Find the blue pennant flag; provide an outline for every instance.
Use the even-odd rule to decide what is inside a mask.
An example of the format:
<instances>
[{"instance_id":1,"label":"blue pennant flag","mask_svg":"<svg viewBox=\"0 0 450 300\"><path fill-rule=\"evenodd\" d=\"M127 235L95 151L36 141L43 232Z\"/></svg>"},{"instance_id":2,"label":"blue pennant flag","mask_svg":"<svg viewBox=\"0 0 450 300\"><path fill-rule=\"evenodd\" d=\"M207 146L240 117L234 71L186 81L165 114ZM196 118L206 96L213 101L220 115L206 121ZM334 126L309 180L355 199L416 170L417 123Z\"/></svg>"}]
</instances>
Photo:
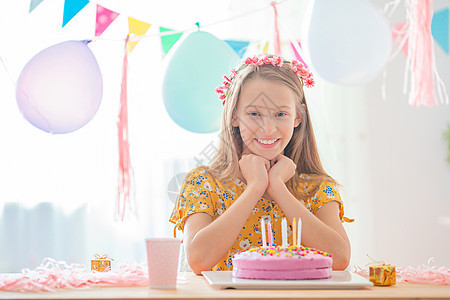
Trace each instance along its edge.
<instances>
[{"instance_id":1,"label":"blue pennant flag","mask_svg":"<svg viewBox=\"0 0 450 300\"><path fill-rule=\"evenodd\" d=\"M87 0L65 0L64 6L63 23L62 27L63 27L80 11L90 2Z\"/></svg>"},{"instance_id":2,"label":"blue pennant flag","mask_svg":"<svg viewBox=\"0 0 450 300\"><path fill-rule=\"evenodd\" d=\"M449 19L449 8L445 8L445 9L438 11L434 13L431 25L431 31L433 36L436 41L442 48L446 54L449 54L449 24L450 26Z\"/></svg>"},{"instance_id":3,"label":"blue pennant flag","mask_svg":"<svg viewBox=\"0 0 450 300\"><path fill-rule=\"evenodd\" d=\"M245 41L229 40L224 40L238 55L241 59L242 58L246 51L249 44L249 41Z\"/></svg>"},{"instance_id":4,"label":"blue pennant flag","mask_svg":"<svg viewBox=\"0 0 450 300\"><path fill-rule=\"evenodd\" d=\"M31 0L30 4L29 13L30 13L44 0Z\"/></svg>"}]
</instances>

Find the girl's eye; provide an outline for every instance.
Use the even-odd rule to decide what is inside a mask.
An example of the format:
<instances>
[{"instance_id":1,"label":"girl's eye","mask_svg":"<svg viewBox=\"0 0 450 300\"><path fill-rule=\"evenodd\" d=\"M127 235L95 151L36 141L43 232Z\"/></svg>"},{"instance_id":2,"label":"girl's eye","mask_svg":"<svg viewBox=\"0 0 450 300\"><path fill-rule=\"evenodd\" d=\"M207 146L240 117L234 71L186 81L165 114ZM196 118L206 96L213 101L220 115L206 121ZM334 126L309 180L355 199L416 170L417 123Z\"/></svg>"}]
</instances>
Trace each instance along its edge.
<instances>
[{"instance_id":1,"label":"girl's eye","mask_svg":"<svg viewBox=\"0 0 450 300\"><path fill-rule=\"evenodd\" d=\"M251 112L250 111L249 116L255 117L260 116L260 114L256 112Z\"/></svg>"},{"instance_id":2,"label":"girl's eye","mask_svg":"<svg viewBox=\"0 0 450 300\"><path fill-rule=\"evenodd\" d=\"M280 112L276 114L276 117L282 117L287 115L288 114L284 112Z\"/></svg>"}]
</instances>

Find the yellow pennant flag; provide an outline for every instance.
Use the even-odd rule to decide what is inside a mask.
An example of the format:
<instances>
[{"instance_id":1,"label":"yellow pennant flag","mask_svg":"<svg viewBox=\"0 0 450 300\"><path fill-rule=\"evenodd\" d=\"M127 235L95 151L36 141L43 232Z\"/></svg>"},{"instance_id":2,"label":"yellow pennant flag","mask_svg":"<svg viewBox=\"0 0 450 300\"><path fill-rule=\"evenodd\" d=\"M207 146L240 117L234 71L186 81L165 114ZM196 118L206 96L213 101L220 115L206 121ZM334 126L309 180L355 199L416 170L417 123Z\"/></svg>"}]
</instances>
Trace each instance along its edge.
<instances>
[{"instance_id":1,"label":"yellow pennant flag","mask_svg":"<svg viewBox=\"0 0 450 300\"><path fill-rule=\"evenodd\" d=\"M263 48L263 53L268 53L268 48L269 44L267 41Z\"/></svg>"},{"instance_id":2,"label":"yellow pennant flag","mask_svg":"<svg viewBox=\"0 0 450 300\"><path fill-rule=\"evenodd\" d=\"M133 34L137 36L140 36L145 35L146 31L150 28L151 24L146 23L135 19L134 18L128 17L129 30L129 34ZM128 53L129 55L139 41L130 41L127 48L128 49Z\"/></svg>"}]
</instances>

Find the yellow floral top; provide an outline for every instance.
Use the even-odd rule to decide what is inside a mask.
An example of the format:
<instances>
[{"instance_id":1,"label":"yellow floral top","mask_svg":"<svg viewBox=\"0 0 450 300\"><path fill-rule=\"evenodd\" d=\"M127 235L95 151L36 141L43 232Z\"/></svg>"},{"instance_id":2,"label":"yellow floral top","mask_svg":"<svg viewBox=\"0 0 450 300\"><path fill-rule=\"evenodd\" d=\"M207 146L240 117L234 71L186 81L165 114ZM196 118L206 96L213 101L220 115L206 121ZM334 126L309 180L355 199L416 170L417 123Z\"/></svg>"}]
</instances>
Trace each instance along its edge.
<instances>
[{"instance_id":1,"label":"yellow floral top","mask_svg":"<svg viewBox=\"0 0 450 300\"><path fill-rule=\"evenodd\" d=\"M179 196L169 220L171 222L175 224L177 229L184 230L184 225L187 217L195 213L207 213L215 220L227 209L231 206L234 202L243 192L246 185L238 179L233 182L221 182L207 172L206 168L201 166L194 169L187 176L181 188ZM213 271L224 270L232 270L232 265L231 258L236 253L247 249L251 246L261 246L262 242L261 233L261 218L270 218L273 230L273 235L274 243L279 245L282 243L281 224L281 219L286 216L274 201L261 198L257 203L242 230L231 248L223 259L212 268ZM314 180L314 175L307 175L301 174L300 176L308 180L307 183L300 183L298 187L300 192L319 184L320 186L315 195L306 200L298 200L308 209L314 214L321 207L325 204L331 201L336 201L339 203L340 215L341 220L346 221L351 221L343 216L343 206L342 201L334 183L327 181ZM288 224L288 236L292 244L292 227Z\"/></svg>"}]
</instances>

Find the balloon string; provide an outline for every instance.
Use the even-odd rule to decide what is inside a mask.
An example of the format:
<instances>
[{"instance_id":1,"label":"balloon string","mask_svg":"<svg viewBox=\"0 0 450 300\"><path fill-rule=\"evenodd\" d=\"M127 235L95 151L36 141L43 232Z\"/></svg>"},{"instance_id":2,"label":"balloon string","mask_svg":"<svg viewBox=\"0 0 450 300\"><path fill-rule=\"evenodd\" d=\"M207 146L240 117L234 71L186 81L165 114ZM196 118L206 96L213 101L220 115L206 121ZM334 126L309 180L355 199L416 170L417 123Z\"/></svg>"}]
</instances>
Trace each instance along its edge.
<instances>
[{"instance_id":1,"label":"balloon string","mask_svg":"<svg viewBox=\"0 0 450 300\"><path fill-rule=\"evenodd\" d=\"M133 212L134 205L133 204L133 199L130 198L130 194L132 182L131 174L132 170L130 161L129 142L128 121L127 98L127 75L128 65L129 43L129 34L125 41L125 50L123 64L123 70L121 86L120 103L120 107L117 125L118 127L118 137L119 159L119 171L118 190L116 208L117 208L116 215L120 220L124 221L126 215L129 211Z\"/></svg>"}]
</instances>

